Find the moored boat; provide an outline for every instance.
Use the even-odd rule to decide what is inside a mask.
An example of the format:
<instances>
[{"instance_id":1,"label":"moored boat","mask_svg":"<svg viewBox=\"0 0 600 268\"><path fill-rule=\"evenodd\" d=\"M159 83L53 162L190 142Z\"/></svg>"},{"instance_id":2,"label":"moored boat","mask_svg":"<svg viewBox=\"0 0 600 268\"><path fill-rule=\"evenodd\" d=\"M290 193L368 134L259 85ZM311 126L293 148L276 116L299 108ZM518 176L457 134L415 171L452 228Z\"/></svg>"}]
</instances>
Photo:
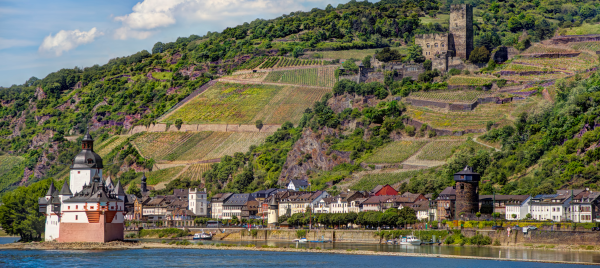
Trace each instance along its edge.
<instances>
[{"instance_id":1,"label":"moored boat","mask_svg":"<svg viewBox=\"0 0 600 268\"><path fill-rule=\"evenodd\" d=\"M414 236L410 235L411 236L403 237L401 239L400 244L403 245L419 245L421 244L421 240Z\"/></svg>"},{"instance_id":2,"label":"moored boat","mask_svg":"<svg viewBox=\"0 0 600 268\"><path fill-rule=\"evenodd\" d=\"M299 239L294 239L293 242L306 243L310 242L305 238L301 238Z\"/></svg>"},{"instance_id":3,"label":"moored boat","mask_svg":"<svg viewBox=\"0 0 600 268\"><path fill-rule=\"evenodd\" d=\"M207 233L201 232L203 233L198 233L194 234L193 240L210 240L212 239L212 235L211 233Z\"/></svg>"}]
</instances>

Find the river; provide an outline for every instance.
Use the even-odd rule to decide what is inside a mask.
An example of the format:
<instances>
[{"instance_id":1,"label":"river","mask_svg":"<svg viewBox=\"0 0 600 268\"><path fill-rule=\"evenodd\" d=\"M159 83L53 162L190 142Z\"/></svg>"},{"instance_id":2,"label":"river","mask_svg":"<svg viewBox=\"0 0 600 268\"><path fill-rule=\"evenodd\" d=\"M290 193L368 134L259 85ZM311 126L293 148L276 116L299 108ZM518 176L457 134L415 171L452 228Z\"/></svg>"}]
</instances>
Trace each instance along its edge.
<instances>
[{"instance_id":1,"label":"river","mask_svg":"<svg viewBox=\"0 0 600 268\"><path fill-rule=\"evenodd\" d=\"M317 253L254 251L232 250L190 249L132 249L130 250L0 250L0 267L90 267L94 266L111 267L161 267L165 266L188 267L285 267L419 267L484 267L488 268L501 267L538 267L542 268L575 267L590 267L583 265L557 264L526 262L510 262L487 260L391 256L355 255ZM423 252L429 250L433 253L480 256L494 253L485 248L434 246L410 248L408 252ZM535 257L546 258L553 255L574 256L567 252L543 250L517 250L512 254L519 254L527 259L531 259ZM324 248L356 248L360 249L366 247L379 248L384 251L394 251L393 246L378 245L337 243L314 245ZM13 242L14 238L7 238L1 237L0 243ZM267 242L272 245L284 245L278 243L292 244L284 242ZM248 244L245 242L225 242L229 243ZM579 252L580 258L587 255ZM577 261L570 259L564 259L568 261ZM512 259L520 256L511 256Z\"/></svg>"}]
</instances>

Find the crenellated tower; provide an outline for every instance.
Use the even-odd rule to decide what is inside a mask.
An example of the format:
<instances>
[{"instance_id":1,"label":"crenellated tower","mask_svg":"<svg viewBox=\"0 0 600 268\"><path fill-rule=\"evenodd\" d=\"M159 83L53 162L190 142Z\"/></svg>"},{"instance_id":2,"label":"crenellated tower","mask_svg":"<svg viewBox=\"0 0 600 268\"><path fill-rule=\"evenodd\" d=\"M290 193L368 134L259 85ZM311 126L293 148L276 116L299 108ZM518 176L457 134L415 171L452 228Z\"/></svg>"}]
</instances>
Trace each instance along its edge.
<instances>
[{"instance_id":1,"label":"crenellated tower","mask_svg":"<svg viewBox=\"0 0 600 268\"><path fill-rule=\"evenodd\" d=\"M449 30L450 32L452 45L456 56L464 60L468 59L473 48L473 39L474 35L473 28L473 7L469 4L461 4L459 5L452 5L450 9Z\"/></svg>"}]
</instances>

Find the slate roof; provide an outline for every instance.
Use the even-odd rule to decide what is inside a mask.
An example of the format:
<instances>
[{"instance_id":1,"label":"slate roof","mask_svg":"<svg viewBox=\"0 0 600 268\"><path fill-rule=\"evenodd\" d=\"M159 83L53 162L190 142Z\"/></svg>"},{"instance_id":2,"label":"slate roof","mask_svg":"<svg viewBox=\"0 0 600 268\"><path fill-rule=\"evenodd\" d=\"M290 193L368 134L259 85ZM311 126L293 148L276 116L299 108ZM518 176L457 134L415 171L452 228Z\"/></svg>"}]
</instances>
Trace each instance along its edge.
<instances>
[{"instance_id":1,"label":"slate roof","mask_svg":"<svg viewBox=\"0 0 600 268\"><path fill-rule=\"evenodd\" d=\"M297 180L294 179L290 180L290 183L294 183L293 184L296 188L301 187L307 187L309 186L308 181L304 180Z\"/></svg>"},{"instance_id":2,"label":"slate roof","mask_svg":"<svg viewBox=\"0 0 600 268\"><path fill-rule=\"evenodd\" d=\"M93 182L89 185L85 185L81 191L77 193L72 197L67 199L63 201L67 203L80 202L109 202L120 201L117 196L110 192L106 187L103 180L99 178L98 174L96 174L93 179Z\"/></svg>"},{"instance_id":3,"label":"slate roof","mask_svg":"<svg viewBox=\"0 0 600 268\"><path fill-rule=\"evenodd\" d=\"M65 178L64 183L60 192L59 195L72 195L72 191L71 193L70 188L68 184L67 185L67 181Z\"/></svg>"},{"instance_id":4,"label":"slate roof","mask_svg":"<svg viewBox=\"0 0 600 268\"><path fill-rule=\"evenodd\" d=\"M56 191L56 187L55 189L54 185L53 181L52 181L50 186L46 194L46 196L52 196L52 194Z\"/></svg>"},{"instance_id":5,"label":"slate roof","mask_svg":"<svg viewBox=\"0 0 600 268\"><path fill-rule=\"evenodd\" d=\"M223 206L242 206L247 202L255 199L250 195L252 194L233 194L228 200L224 202Z\"/></svg>"}]
</instances>

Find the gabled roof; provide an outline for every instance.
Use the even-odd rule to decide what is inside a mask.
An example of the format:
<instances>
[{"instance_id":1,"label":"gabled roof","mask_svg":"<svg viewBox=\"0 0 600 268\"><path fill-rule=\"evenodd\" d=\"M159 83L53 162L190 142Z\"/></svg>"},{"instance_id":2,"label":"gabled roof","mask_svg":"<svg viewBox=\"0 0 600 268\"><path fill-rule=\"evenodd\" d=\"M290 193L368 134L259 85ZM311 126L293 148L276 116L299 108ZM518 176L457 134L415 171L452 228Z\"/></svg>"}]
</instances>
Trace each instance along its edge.
<instances>
[{"instance_id":1,"label":"gabled roof","mask_svg":"<svg viewBox=\"0 0 600 268\"><path fill-rule=\"evenodd\" d=\"M122 186L120 182L120 180L119 180L116 185L114 189L114 194L116 194L118 196L126 196L125 191L124 191Z\"/></svg>"},{"instance_id":2,"label":"gabled roof","mask_svg":"<svg viewBox=\"0 0 600 268\"><path fill-rule=\"evenodd\" d=\"M370 192L374 194L381 190L384 186L385 185L378 185Z\"/></svg>"},{"instance_id":3,"label":"gabled roof","mask_svg":"<svg viewBox=\"0 0 600 268\"><path fill-rule=\"evenodd\" d=\"M292 184L296 187L307 187L309 185L307 180L297 180L294 179L290 180L290 183L294 183Z\"/></svg>"}]
</instances>

